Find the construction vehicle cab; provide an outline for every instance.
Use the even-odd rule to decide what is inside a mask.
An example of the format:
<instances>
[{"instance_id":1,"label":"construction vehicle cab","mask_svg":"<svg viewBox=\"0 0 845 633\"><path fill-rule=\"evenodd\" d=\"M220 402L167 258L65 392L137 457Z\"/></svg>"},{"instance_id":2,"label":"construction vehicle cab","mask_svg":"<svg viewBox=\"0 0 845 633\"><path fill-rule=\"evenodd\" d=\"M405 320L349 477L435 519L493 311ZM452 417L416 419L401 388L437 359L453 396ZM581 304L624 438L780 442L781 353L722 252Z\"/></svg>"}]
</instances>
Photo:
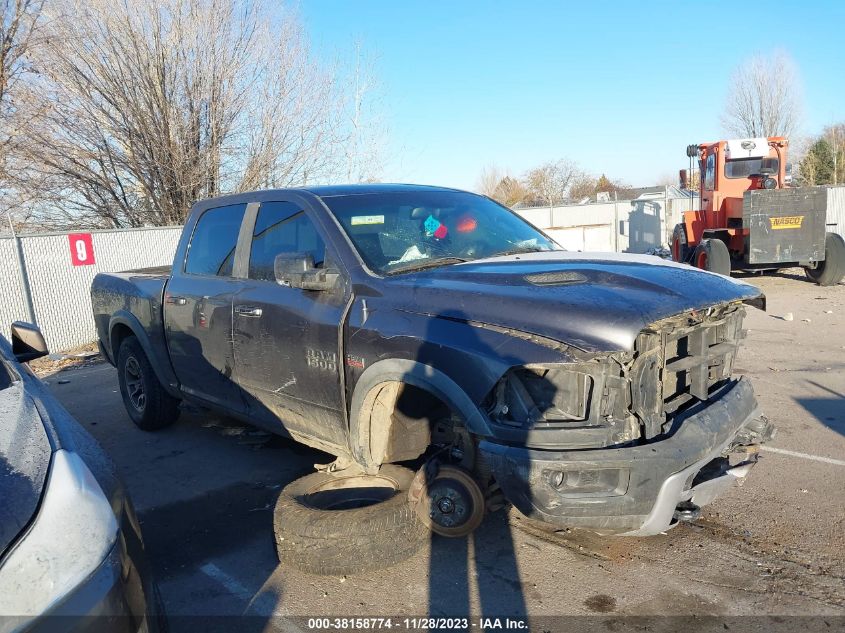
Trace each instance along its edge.
<instances>
[{"instance_id":1,"label":"construction vehicle cab","mask_svg":"<svg viewBox=\"0 0 845 633\"><path fill-rule=\"evenodd\" d=\"M845 277L845 242L838 234L826 232L826 190L822 187L790 187L787 181L787 139L783 137L731 139L687 147L687 157L698 160L699 176L700 210L685 211L682 222L674 228L672 243L672 256L675 261L686 262L703 269L727 275L733 270L770 270L798 266L803 267L809 278L821 285L833 285ZM686 184L688 174L682 172L682 185Z\"/></svg>"}]
</instances>

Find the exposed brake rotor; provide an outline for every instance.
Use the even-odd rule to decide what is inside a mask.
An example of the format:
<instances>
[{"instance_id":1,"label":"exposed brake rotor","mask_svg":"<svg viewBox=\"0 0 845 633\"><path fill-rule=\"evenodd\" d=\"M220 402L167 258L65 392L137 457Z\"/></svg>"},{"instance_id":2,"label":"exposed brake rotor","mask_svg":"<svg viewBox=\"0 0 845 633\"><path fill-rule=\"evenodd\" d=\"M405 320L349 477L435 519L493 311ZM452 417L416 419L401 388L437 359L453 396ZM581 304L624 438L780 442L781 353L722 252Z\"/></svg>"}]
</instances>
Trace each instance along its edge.
<instances>
[{"instance_id":1,"label":"exposed brake rotor","mask_svg":"<svg viewBox=\"0 0 845 633\"><path fill-rule=\"evenodd\" d=\"M484 494L479 484L471 474L462 468L451 465L438 465L433 462L428 462L418 472L409 492L409 499L419 519L435 533L443 536L456 538L466 536L472 532L481 524L486 510ZM432 466L437 468L436 473L432 472Z\"/></svg>"}]
</instances>

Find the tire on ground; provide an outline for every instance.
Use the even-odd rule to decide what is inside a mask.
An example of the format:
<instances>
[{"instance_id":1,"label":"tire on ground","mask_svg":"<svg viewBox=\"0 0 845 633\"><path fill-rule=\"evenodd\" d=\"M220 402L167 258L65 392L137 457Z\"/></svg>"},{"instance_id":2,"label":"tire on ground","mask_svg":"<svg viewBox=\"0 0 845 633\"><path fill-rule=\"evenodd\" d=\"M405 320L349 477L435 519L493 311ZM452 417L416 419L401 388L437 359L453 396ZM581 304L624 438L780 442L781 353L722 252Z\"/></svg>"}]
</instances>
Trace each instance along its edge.
<instances>
[{"instance_id":1,"label":"tire on ground","mask_svg":"<svg viewBox=\"0 0 845 633\"><path fill-rule=\"evenodd\" d=\"M693 255L693 262L695 266L706 270L727 276L729 276L731 271L731 263L730 254L725 243L717 238L704 239L696 248Z\"/></svg>"},{"instance_id":2,"label":"tire on ground","mask_svg":"<svg viewBox=\"0 0 845 633\"><path fill-rule=\"evenodd\" d=\"M673 232L672 247L671 249L673 261L684 263L688 261L689 255L689 248L684 224L677 224L674 228Z\"/></svg>"},{"instance_id":3,"label":"tire on ground","mask_svg":"<svg viewBox=\"0 0 845 633\"><path fill-rule=\"evenodd\" d=\"M122 341L118 354L117 365L120 392L129 417L141 430L154 431L170 425L178 419L180 412L180 400L170 395L160 383L138 339L134 336L129 336ZM127 375L127 364L134 363L137 368L144 395L144 407L135 406L130 397Z\"/></svg>"},{"instance_id":4,"label":"tire on ground","mask_svg":"<svg viewBox=\"0 0 845 633\"><path fill-rule=\"evenodd\" d=\"M845 275L845 241L842 236L834 233L827 233L825 243L825 260L819 263L815 269L805 268L805 274L813 281L822 286L828 286L835 285L841 281Z\"/></svg>"},{"instance_id":5,"label":"tire on ground","mask_svg":"<svg viewBox=\"0 0 845 633\"><path fill-rule=\"evenodd\" d=\"M303 477L289 484L281 491L274 513L274 528L279 560L300 570L321 575L347 575L384 568L407 559L419 550L430 537L430 533L418 519L406 496L414 476L413 471L394 465L384 465L376 476L333 474L318 472ZM371 505L354 507L363 502Z\"/></svg>"}]
</instances>

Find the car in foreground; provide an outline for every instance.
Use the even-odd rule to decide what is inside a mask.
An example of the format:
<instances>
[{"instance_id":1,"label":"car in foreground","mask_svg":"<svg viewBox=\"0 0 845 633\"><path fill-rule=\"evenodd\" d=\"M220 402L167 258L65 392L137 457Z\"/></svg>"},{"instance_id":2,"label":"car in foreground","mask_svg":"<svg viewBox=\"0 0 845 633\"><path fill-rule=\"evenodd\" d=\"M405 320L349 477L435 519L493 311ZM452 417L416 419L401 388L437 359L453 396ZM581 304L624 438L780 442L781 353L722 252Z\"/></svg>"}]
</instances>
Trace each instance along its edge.
<instances>
[{"instance_id":1,"label":"car in foreground","mask_svg":"<svg viewBox=\"0 0 845 633\"><path fill-rule=\"evenodd\" d=\"M460 537L478 526L490 500L502 495L525 514L553 524L630 535L652 535L698 515L700 507L747 474L772 429L759 407L748 379L733 375L732 366L741 339L744 304L765 305L760 291L749 284L654 257L567 252L512 211L483 196L445 188L404 185L358 185L252 192L195 203L186 224L171 268L99 274L92 284L92 306L102 352L117 368L126 410L138 426L151 431L174 422L182 400L214 409L333 454L338 459L311 482L280 498L280 548L313 551L321 533L360 535L362 524L336 519L319 529L313 527L339 507L339 488L376 489L371 505L390 509L382 524L397 525L407 519L402 504L384 504L384 488L407 492L422 521L441 534ZM412 483L392 465L412 464L419 472ZM373 514L358 513L365 524Z\"/></svg>"},{"instance_id":2,"label":"car in foreground","mask_svg":"<svg viewBox=\"0 0 845 633\"><path fill-rule=\"evenodd\" d=\"M148 566L139 525L123 485L119 481L113 465L100 446L58 402L25 363L48 353L42 335L34 326L15 322L11 328L11 344L0 335L0 631L160 631L165 621L157 590Z\"/></svg>"}]
</instances>

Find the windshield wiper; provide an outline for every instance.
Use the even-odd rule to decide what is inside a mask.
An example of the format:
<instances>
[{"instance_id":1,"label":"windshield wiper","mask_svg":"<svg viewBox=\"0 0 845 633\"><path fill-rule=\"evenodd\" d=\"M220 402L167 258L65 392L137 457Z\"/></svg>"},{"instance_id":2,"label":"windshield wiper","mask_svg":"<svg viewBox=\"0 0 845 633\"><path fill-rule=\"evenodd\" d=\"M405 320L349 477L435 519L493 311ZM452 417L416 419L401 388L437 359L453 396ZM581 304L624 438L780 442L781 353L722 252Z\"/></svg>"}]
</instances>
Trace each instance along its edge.
<instances>
[{"instance_id":1,"label":"windshield wiper","mask_svg":"<svg viewBox=\"0 0 845 633\"><path fill-rule=\"evenodd\" d=\"M534 246L523 246L496 253L488 257L497 257L520 254L540 252L551 252L552 249Z\"/></svg>"},{"instance_id":2,"label":"windshield wiper","mask_svg":"<svg viewBox=\"0 0 845 633\"><path fill-rule=\"evenodd\" d=\"M462 263L469 261L468 259L464 258L449 256L443 256L445 257L429 258L409 262L405 265L393 269L385 273L387 276L396 274L422 270L432 268L453 264Z\"/></svg>"}]
</instances>

